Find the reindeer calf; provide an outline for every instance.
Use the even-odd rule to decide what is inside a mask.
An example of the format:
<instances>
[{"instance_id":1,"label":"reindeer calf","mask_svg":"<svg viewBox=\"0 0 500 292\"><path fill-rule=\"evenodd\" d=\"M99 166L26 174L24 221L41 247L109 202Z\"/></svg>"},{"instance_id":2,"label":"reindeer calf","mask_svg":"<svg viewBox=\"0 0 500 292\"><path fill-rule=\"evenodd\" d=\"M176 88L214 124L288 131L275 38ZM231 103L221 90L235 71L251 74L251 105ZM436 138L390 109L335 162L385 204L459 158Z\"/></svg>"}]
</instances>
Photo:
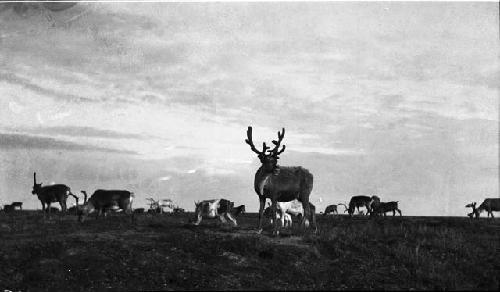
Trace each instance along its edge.
<instances>
[{"instance_id":1,"label":"reindeer calf","mask_svg":"<svg viewBox=\"0 0 500 292\"><path fill-rule=\"evenodd\" d=\"M370 215L374 215L383 214L385 218L387 212L393 212L393 216L395 216L396 211L398 212L401 217L402 215L401 211L402 210L398 209L398 201L384 202L380 202L374 201L371 206L372 210L370 214Z\"/></svg>"}]
</instances>

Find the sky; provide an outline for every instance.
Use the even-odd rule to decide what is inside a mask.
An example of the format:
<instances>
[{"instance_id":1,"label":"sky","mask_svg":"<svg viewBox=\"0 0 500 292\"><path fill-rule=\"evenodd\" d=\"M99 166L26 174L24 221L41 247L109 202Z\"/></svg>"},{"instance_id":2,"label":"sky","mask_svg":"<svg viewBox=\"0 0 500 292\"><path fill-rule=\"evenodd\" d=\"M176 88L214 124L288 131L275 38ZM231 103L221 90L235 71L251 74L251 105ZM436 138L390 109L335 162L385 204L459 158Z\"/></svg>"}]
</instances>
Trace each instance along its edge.
<instances>
[{"instance_id":1,"label":"sky","mask_svg":"<svg viewBox=\"0 0 500 292\"><path fill-rule=\"evenodd\" d=\"M329 204L347 203L352 195L378 195L382 201L398 201L404 215L425 216L462 216L470 212L464 205L499 195L499 5L494 2L331 2L83 3L62 10L48 9L39 2L20 7L0 5L0 205L22 200L25 208L40 209L42 204L31 193L34 171L40 183L66 183L76 195L81 189L91 193L96 189L127 189L135 193L134 207L146 207L146 198L170 199L187 210L194 210L194 201L226 197L253 212L258 211L258 198L253 187L254 175L261 163L245 142L247 126L252 126L256 145L276 139L278 129L285 128L285 152L280 155L280 166L304 166L314 175L314 184L310 199L320 212Z\"/></svg>"}]
</instances>

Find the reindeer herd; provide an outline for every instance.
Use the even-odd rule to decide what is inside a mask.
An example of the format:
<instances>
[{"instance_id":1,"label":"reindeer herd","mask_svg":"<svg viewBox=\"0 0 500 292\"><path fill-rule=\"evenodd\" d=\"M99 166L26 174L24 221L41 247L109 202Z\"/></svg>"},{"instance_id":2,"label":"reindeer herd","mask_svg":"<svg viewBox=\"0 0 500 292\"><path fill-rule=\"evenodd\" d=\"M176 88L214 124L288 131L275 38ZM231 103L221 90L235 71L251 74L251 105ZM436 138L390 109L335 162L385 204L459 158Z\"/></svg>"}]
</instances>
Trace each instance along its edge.
<instances>
[{"instance_id":1,"label":"reindeer herd","mask_svg":"<svg viewBox=\"0 0 500 292\"><path fill-rule=\"evenodd\" d=\"M293 218L304 228L312 227L317 232L316 217L316 208L310 201L310 197L313 187L313 176L308 169L301 166L280 166L277 161L285 150L285 145L281 145L285 132L284 128L276 134L278 139L272 141L272 147L262 142L262 149L258 149L253 142L251 125L247 130L247 137L245 141L256 155L261 164L255 173L254 182L254 188L259 200L258 233L262 233L264 220L268 220L273 226L273 235L278 235L281 228L287 228L292 226ZM105 217L107 211L117 209L131 215L144 212L144 208L132 209L133 193L126 190L108 190L98 189L88 198L86 191L81 191L84 196L83 204L80 204L78 196L74 195L69 186L62 184L58 184L42 186L36 179L35 172L32 194L37 196L41 203L43 212L50 215L52 208L50 203L59 203L62 212L78 215L78 221L83 222L88 215L94 212ZM348 204L328 205L322 215L338 214L340 205L344 207L344 213L353 216L356 212L372 216L384 215L389 212L403 216L398 206L398 201L382 202L377 195L371 196L352 196ZM195 214L190 223L194 225L199 225L203 218L210 219L218 219L225 224L228 220L237 227L237 216L245 212L244 204L234 208L234 203L224 198L195 202ZM487 211L488 216L494 217L492 211L500 211L500 198L487 198L477 209L475 201L465 206L473 210L467 216L479 218L481 212ZM4 206L4 211L11 211L22 207L22 202L15 202ZM76 205L68 209L66 203L69 196L75 197ZM184 213L182 209L178 208L179 213ZM266 209L266 202L269 198L269 202ZM359 210L364 207L365 213Z\"/></svg>"}]
</instances>

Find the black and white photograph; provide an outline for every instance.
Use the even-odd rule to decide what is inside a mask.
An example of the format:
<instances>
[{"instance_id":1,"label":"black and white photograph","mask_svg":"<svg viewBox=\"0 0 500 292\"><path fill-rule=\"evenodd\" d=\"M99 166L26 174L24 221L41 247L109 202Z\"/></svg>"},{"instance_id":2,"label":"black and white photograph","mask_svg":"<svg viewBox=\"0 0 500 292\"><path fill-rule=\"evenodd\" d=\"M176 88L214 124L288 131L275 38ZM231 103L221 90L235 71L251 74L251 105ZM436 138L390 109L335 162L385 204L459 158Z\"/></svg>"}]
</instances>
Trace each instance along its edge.
<instances>
[{"instance_id":1,"label":"black and white photograph","mask_svg":"<svg viewBox=\"0 0 500 292\"><path fill-rule=\"evenodd\" d=\"M498 291L500 286L499 114L500 102L500 3L493 1L70 1L0 1L0 291L21 291L322 290Z\"/></svg>"}]
</instances>

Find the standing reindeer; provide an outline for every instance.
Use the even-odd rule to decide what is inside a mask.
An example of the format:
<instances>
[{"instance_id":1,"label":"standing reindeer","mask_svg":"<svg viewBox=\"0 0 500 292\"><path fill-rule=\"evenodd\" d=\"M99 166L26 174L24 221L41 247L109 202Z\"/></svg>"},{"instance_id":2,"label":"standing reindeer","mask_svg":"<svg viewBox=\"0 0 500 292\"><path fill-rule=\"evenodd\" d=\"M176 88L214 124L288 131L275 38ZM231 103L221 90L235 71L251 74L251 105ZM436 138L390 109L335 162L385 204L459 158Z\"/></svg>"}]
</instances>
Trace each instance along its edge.
<instances>
[{"instance_id":1,"label":"standing reindeer","mask_svg":"<svg viewBox=\"0 0 500 292\"><path fill-rule=\"evenodd\" d=\"M45 213L46 207L50 215L50 209L51 211L50 204L53 202L59 202L62 212L66 212L67 207L66 206L66 201L69 195L73 195L69 187L63 184L59 184L44 186L42 188L42 184L37 184L36 179L36 171L34 174L34 183L32 193L33 195L37 195L42 205L42 209Z\"/></svg>"},{"instance_id":2,"label":"standing reindeer","mask_svg":"<svg viewBox=\"0 0 500 292\"><path fill-rule=\"evenodd\" d=\"M289 202L296 199L302 203L304 211L304 215L302 219L301 225L305 226L307 218L311 217L312 223L317 231L315 219L315 214L311 212L311 208L309 202L309 197L313 187L313 175L306 169L300 166L290 167L284 167L277 165L279 155L285 151L285 145L279 150L280 145L285 133L284 127L280 133L278 130L278 141L273 140L274 148L270 149L264 141L262 151L257 150L252 140L252 127L249 126L247 132L247 139L244 141L250 146L251 150L257 154L259 159L262 164L255 174L254 188L259 198L260 203L259 214L259 223L258 232L262 233L263 215L265 204L267 198L271 199L272 205L273 218L276 218L277 206L277 202ZM278 236L278 222L274 219L274 229L273 234Z\"/></svg>"}]
</instances>

